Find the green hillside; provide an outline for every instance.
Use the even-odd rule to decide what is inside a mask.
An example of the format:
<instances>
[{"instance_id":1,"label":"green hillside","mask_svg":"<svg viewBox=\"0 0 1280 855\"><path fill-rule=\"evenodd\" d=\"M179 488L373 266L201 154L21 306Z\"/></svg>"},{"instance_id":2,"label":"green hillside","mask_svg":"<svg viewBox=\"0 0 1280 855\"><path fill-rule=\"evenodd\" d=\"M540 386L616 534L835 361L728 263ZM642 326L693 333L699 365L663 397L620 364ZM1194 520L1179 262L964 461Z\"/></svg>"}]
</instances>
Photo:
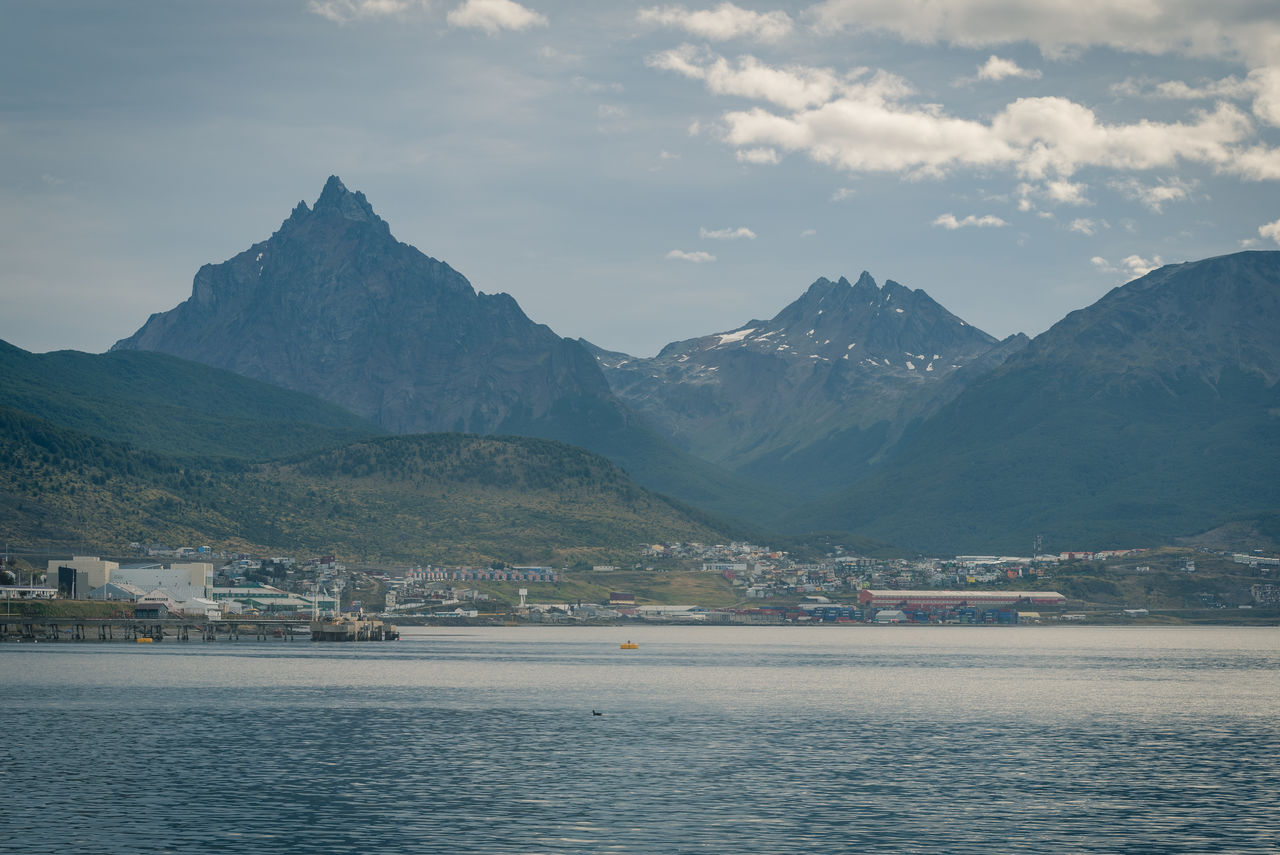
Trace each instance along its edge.
<instances>
[{"instance_id":1,"label":"green hillside","mask_svg":"<svg viewBox=\"0 0 1280 855\"><path fill-rule=\"evenodd\" d=\"M621 470L603 458L557 442L523 438L437 434L381 438L273 463L169 457L69 430L12 409L0 408L0 524L11 540L32 546L89 548L118 552L134 541L238 547L260 551L285 550L335 552L358 559L454 563L500 560L511 562L621 559L642 543L665 540L717 540L723 536L711 520L636 486Z\"/></svg>"},{"instance_id":2,"label":"green hillside","mask_svg":"<svg viewBox=\"0 0 1280 855\"><path fill-rule=\"evenodd\" d=\"M263 460L340 445L382 433L375 426L333 404L218 369L158 353L125 351L97 355L73 351L33 354L0 341L0 398L5 405L87 434L168 454L230 457Z\"/></svg>"}]
</instances>

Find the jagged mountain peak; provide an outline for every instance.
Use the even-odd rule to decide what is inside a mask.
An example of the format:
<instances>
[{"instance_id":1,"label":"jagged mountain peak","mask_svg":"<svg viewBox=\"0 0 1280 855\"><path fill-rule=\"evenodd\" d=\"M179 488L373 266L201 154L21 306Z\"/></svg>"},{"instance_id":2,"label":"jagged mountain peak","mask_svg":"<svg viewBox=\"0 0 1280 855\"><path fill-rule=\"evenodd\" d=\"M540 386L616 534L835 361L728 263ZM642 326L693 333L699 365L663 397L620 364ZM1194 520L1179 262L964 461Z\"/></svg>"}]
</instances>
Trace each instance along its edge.
<instances>
[{"instance_id":1,"label":"jagged mountain peak","mask_svg":"<svg viewBox=\"0 0 1280 855\"><path fill-rule=\"evenodd\" d=\"M337 175L330 175L313 207L309 207L305 201L300 201L277 234L293 232L310 224L320 222L344 224L368 224L381 236L390 237L389 225L376 214L363 192L348 190Z\"/></svg>"},{"instance_id":2,"label":"jagged mountain peak","mask_svg":"<svg viewBox=\"0 0 1280 855\"><path fill-rule=\"evenodd\" d=\"M363 192L357 191L353 192L347 189L337 175L330 175L312 211L317 214L333 212L351 220L382 223L383 222L374 212Z\"/></svg>"},{"instance_id":3,"label":"jagged mountain peak","mask_svg":"<svg viewBox=\"0 0 1280 855\"><path fill-rule=\"evenodd\" d=\"M595 355L616 395L649 417L672 438L707 459L737 467L755 467L770 479L796 477L804 469L784 461L811 452L816 460L848 439L858 450L840 452L854 469L894 438L909 421L952 394L980 369L997 365L1026 342L1017 340L1000 347L994 338L955 317L926 294L888 279L882 288L865 270L855 281L821 277L770 320L752 320L734 329L669 344L652 360L596 350ZM840 478L847 470L819 462L808 486Z\"/></svg>"},{"instance_id":4,"label":"jagged mountain peak","mask_svg":"<svg viewBox=\"0 0 1280 855\"><path fill-rule=\"evenodd\" d=\"M531 321L509 295L478 295L464 276L447 265L394 238L363 193L349 191L337 176L330 176L313 208L301 202L277 232L227 261L203 266L194 279L191 298L172 310L154 315L132 336L115 344L114 350L156 350L218 367L330 400L392 431L463 430L482 433L541 419L563 400L587 398L611 404L607 384L591 357L580 346Z\"/></svg>"}]
</instances>

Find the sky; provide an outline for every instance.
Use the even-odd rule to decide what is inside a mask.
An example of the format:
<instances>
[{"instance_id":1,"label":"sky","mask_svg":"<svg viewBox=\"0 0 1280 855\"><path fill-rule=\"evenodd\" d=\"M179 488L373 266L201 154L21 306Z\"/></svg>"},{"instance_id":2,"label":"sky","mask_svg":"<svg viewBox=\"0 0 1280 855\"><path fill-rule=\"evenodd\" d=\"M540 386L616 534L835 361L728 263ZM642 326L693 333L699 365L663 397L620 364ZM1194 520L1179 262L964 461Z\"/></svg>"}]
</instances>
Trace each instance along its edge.
<instances>
[{"instance_id":1,"label":"sky","mask_svg":"<svg viewBox=\"0 0 1280 855\"><path fill-rule=\"evenodd\" d=\"M273 233L300 199L313 204L330 173L366 196L397 238L456 268L480 291L511 293L530 317L564 335L644 357L673 341L723 331L775 314L819 277L871 275L923 290L964 320L998 337L1037 333L1153 267L1249 249L1280 250L1280 10L1272 0L868 0L664 4L493 0L227 0L206 2L5 0L0 40L0 339L36 353L66 348L98 353L188 297L198 267L223 261Z\"/></svg>"}]
</instances>

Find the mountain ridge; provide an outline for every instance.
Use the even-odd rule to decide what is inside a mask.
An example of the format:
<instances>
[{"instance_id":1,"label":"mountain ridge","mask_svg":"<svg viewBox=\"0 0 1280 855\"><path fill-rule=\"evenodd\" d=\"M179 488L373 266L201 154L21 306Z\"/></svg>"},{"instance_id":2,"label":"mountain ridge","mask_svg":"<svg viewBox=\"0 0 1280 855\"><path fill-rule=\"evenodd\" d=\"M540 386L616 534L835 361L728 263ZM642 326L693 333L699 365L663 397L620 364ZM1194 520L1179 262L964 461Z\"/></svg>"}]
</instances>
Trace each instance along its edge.
<instances>
[{"instance_id":1,"label":"mountain ridge","mask_svg":"<svg viewBox=\"0 0 1280 855\"><path fill-rule=\"evenodd\" d=\"M728 331L669 343L653 358L638 358L586 344L598 358L613 391L679 445L702 457L749 476L813 494L852 477L889 448L908 425L957 392L975 372L961 370L974 363L993 367L1026 342L1025 336L998 341L952 314L923 292L888 279L882 288L866 270L856 280L819 278L770 320L753 320ZM825 458L835 455L842 463L833 467Z\"/></svg>"},{"instance_id":2,"label":"mountain ridge","mask_svg":"<svg viewBox=\"0 0 1280 855\"><path fill-rule=\"evenodd\" d=\"M791 515L789 526L845 528L927 550L944 543L959 551L1025 551L1036 534L1044 535L1051 549L1153 544L1198 533L1234 519L1256 516L1280 507L1280 339L1280 252L1249 252L1166 266L1113 290L1089 307L1072 312L996 369L984 375L912 431L885 464L855 484Z\"/></svg>"}]
</instances>

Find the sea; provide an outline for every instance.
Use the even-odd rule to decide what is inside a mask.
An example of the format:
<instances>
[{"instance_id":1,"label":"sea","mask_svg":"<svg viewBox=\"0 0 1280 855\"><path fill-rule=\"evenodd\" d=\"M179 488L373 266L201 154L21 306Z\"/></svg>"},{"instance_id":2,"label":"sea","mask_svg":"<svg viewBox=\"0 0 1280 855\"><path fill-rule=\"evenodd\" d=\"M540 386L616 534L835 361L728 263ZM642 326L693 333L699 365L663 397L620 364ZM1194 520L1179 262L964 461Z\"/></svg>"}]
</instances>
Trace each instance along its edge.
<instances>
[{"instance_id":1,"label":"sea","mask_svg":"<svg viewBox=\"0 0 1280 855\"><path fill-rule=\"evenodd\" d=\"M1280 629L1214 627L645 627L409 628L400 642L325 644L306 640L0 644L0 853L1278 853L1280 844Z\"/></svg>"}]
</instances>

